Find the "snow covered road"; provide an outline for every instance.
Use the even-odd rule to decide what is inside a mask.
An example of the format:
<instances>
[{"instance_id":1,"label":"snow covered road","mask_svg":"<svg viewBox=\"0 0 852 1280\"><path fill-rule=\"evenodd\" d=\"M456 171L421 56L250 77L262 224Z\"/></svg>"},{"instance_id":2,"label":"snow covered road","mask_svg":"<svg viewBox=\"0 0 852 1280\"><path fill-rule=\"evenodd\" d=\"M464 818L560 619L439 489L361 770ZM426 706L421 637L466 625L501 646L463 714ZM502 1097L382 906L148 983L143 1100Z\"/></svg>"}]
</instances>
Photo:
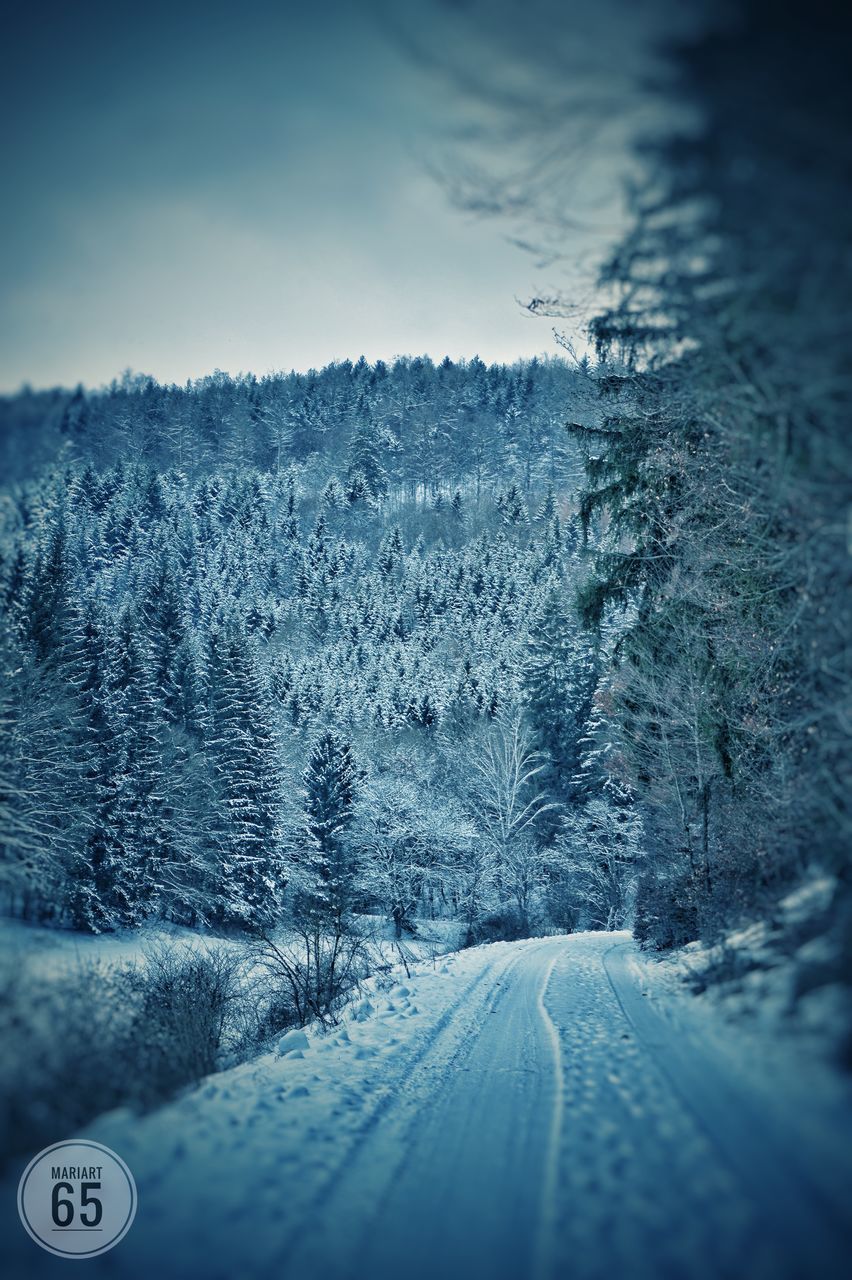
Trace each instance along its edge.
<instances>
[{"instance_id":1,"label":"snow covered road","mask_svg":"<svg viewBox=\"0 0 852 1280\"><path fill-rule=\"evenodd\" d=\"M795 1280L844 1274L842 1203L819 1193L792 1147L737 1084L726 1085L725 1066L643 996L631 966L633 944L623 935L589 934L478 948L418 970L393 988L371 995L335 1033L312 1036L304 1054L269 1055L208 1080L184 1098L141 1121L123 1112L104 1117L87 1134L115 1149L132 1168L139 1187L139 1211L130 1235L113 1251L84 1265L92 1275L220 1280L384 1280L388 1277L503 1280L611 1277L683 1280ZM14 1187L8 1181L3 1196L7 1275L61 1275L68 1264L38 1251L14 1219Z\"/></svg>"},{"instance_id":2,"label":"snow covered road","mask_svg":"<svg viewBox=\"0 0 852 1280\"><path fill-rule=\"evenodd\" d=\"M503 952L491 962L466 1008L455 1013L434 1039L397 1099L391 1124L374 1128L326 1203L308 1223L290 1260L292 1276L394 1276L402 1268L409 1277L486 1275L505 1278L527 1275L537 1258L543 1196L556 1148L560 1115L558 1039L540 999L561 946L550 941Z\"/></svg>"}]
</instances>

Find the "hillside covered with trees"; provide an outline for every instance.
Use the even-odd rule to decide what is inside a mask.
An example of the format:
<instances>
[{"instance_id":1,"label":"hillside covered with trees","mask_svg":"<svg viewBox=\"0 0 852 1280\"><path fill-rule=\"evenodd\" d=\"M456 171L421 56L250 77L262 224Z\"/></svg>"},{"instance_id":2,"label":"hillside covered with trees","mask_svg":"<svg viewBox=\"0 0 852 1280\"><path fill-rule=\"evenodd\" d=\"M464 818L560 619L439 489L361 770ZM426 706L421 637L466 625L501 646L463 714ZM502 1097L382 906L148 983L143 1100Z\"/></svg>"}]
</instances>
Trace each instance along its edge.
<instances>
[{"instance_id":1,"label":"hillside covered with trees","mask_svg":"<svg viewBox=\"0 0 852 1280\"><path fill-rule=\"evenodd\" d=\"M521 935L546 925L623 924L638 856L639 818L612 749L602 644L611 648L620 611L612 610L601 640L581 631L572 602L590 562L576 513L582 454L565 425L566 407L591 426L598 411L593 372L554 361L503 367L403 359L392 366L337 364L313 375L233 380L221 374L181 390L130 378L102 393L24 394L4 402L4 441L19 475L4 504L4 804L7 823L3 887L6 911L63 926L103 932L161 918L195 926L257 930L294 917L340 921L350 911L384 914L401 934L418 915L456 918L468 937Z\"/></svg>"}]
</instances>

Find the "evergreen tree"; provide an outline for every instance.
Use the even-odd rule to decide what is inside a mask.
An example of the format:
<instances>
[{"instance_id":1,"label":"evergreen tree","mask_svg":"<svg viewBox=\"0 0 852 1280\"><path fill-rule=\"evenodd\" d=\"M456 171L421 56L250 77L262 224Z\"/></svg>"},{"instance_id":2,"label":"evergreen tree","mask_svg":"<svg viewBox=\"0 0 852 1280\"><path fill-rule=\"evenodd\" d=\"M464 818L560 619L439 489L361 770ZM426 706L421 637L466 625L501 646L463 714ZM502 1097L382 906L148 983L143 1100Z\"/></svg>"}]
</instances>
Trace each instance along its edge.
<instances>
[{"instance_id":1,"label":"evergreen tree","mask_svg":"<svg viewBox=\"0 0 852 1280\"><path fill-rule=\"evenodd\" d=\"M496 506L504 524L511 525L524 525L529 523L529 514L523 498L516 484L511 484L508 489L500 493L496 500Z\"/></svg>"},{"instance_id":2,"label":"evergreen tree","mask_svg":"<svg viewBox=\"0 0 852 1280\"><path fill-rule=\"evenodd\" d=\"M277 915L282 889L280 855L280 779L277 745L268 717L268 700L258 672L255 654L237 621L229 621L210 639L208 749L216 804L216 818L210 837L218 861L216 914L222 922L253 928L265 925Z\"/></svg>"},{"instance_id":3,"label":"evergreen tree","mask_svg":"<svg viewBox=\"0 0 852 1280\"><path fill-rule=\"evenodd\" d=\"M90 607L83 620L80 641L81 678L78 690L82 714L77 748L86 764L80 798L87 816L86 829L78 833L69 858L66 904L73 927L98 932L129 926L139 921L133 891L135 878L129 865L130 851L122 844L121 787L123 773L122 730L115 701L110 697L111 672L110 653L112 637L108 621L96 607Z\"/></svg>"},{"instance_id":4,"label":"evergreen tree","mask_svg":"<svg viewBox=\"0 0 852 1280\"><path fill-rule=\"evenodd\" d=\"M570 805L575 795L574 778L579 766L579 740L590 710L596 679L596 666L591 646L565 602L563 590L557 586L550 589L529 631L522 678L523 697L528 719L533 729L535 746L546 762L540 780L554 801L562 805ZM558 822L550 810L544 822L551 836Z\"/></svg>"},{"instance_id":5,"label":"evergreen tree","mask_svg":"<svg viewBox=\"0 0 852 1280\"><path fill-rule=\"evenodd\" d=\"M112 815L111 834L124 851L123 889L129 905L130 923L137 923L154 913L160 907L162 866L168 855L168 842L165 824L166 782L162 767L162 751L159 732L163 717L153 687L150 659L130 610L124 610L119 618L113 641L114 647L108 685L117 737L116 745L119 755L118 793Z\"/></svg>"},{"instance_id":6,"label":"evergreen tree","mask_svg":"<svg viewBox=\"0 0 852 1280\"><path fill-rule=\"evenodd\" d=\"M74 588L66 515L63 504L59 509L50 529L44 548L39 550L33 569L26 605L26 633L36 661L43 664L51 661L57 663L61 661L67 645L71 625Z\"/></svg>"},{"instance_id":7,"label":"evergreen tree","mask_svg":"<svg viewBox=\"0 0 852 1280\"><path fill-rule=\"evenodd\" d=\"M401 533L398 526L394 525L392 529L383 537L379 547L377 563L380 571L384 577L390 576L403 559L405 552Z\"/></svg>"},{"instance_id":8,"label":"evergreen tree","mask_svg":"<svg viewBox=\"0 0 852 1280\"><path fill-rule=\"evenodd\" d=\"M334 731L325 730L313 744L303 778L304 827L305 837L300 882L302 903L308 914L314 917L328 917L338 923L351 906L352 890L356 869L354 857L346 837L354 818L357 795L361 779L350 744Z\"/></svg>"},{"instance_id":9,"label":"evergreen tree","mask_svg":"<svg viewBox=\"0 0 852 1280\"><path fill-rule=\"evenodd\" d=\"M358 497L366 497L373 500L382 498L387 493L388 487L387 475L382 460L382 453L375 425L365 411L351 440L347 475L350 498L350 502L355 501L351 495L358 489ZM366 492L361 492L365 486Z\"/></svg>"}]
</instances>

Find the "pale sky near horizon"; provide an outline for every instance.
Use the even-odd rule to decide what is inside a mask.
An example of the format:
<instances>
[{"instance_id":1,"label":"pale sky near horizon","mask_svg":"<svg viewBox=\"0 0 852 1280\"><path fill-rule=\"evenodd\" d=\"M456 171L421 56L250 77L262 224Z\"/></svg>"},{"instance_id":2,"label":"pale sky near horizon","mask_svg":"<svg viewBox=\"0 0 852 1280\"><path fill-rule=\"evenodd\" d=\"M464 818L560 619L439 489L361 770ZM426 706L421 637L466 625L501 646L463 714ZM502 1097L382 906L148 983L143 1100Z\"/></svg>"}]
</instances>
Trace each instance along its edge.
<instances>
[{"instance_id":1,"label":"pale sky near horizon","mask_svg":"<svg viewBox=\"0 0 852 1280\"><path fill-rule=\"evenodd\" d=\"M7 4L2 130L8 197L0 209L0 391L59 384L101 385L128 369L178 383L220 368L231 372L316 367L336 359L424 353L505 361L557 350L549 321L532 317L518 304L549 284L531 256L509 241L501 222L460 210L428 170L435 140L465 122L449 82L431 74L387 34L371 8L332 0L322 6L150 2L142 9L108 0L85 0L77 5L35 2ZM449 28L465 0L437 0Z\"/></svg>"}]
</instances>

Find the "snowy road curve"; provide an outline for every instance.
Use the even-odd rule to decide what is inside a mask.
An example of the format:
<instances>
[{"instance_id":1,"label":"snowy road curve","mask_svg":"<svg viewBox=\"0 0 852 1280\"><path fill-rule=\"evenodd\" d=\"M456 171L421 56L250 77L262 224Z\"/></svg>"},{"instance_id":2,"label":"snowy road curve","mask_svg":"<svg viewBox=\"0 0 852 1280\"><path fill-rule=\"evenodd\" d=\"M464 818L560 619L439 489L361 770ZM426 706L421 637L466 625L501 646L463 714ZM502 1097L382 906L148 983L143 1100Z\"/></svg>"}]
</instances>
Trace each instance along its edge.
<instances>
[{"instance_id":1,"label":"snowy road curve","mask_svg":"<svg viewBox=\"0 0 852 1280\"><path fill-rule=\"evenodd\" d=\"M374 997L339 1032L313 1038L304 1056L266 1057L208 1080L186 1097L141 1122L123 1113L106 1117L88 1132L127 1159L139 1186L139 1212L131 1233L115 1251L81 1265L92 1275L220 1280L385 1280L390 1277L445 1280L561 1280L612 1277L682 1280L792 1280L843 1275L842 1254L848 1246L840 1200L820 1195L798 1163L797 1152L735 1085L727 1086L722 1066L650 1006L632 976L628 938L591 934L479 948L434 966L422 964L410 979ZM11 1247L9 1275L60 1275L69 1264L39 1253L13 1219L11 1183L4 1188L5 1240Z\"/></svg>"}]
</instances>

